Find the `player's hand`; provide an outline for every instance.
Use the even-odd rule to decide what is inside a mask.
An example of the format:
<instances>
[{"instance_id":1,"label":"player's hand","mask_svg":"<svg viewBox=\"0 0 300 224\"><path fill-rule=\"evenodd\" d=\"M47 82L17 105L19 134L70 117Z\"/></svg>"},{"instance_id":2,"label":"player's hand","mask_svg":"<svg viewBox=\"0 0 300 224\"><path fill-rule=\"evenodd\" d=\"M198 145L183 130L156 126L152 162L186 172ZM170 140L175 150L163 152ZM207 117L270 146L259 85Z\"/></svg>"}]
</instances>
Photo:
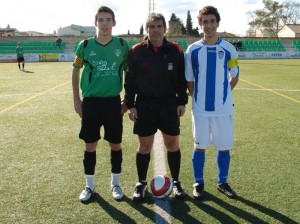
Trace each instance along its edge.
<instances>
[{"instance_id":1,"label":"player's hand","mask_svg":"<svg viewBox=\"0 0 300 224\"><path fill-rule=\"evenodd\" d=\"M82 117L82 101L79 99L75 100L74 101L74 108L76 112L80 117L81 119Z\"/></svg>"},{"instance_id":2,"label":"player's hand","mask_svg":"<svg viewBox=\"0 0 300 224\"><path fill-rule=\"evenodd\" d=\"M124 115L128 110L128 108L125 101L122 101L121 104L121 115Z\"/></svg>"},{"instance_id":3,"label":"player's hand","mask_svg":"<svg viewBox=\"0 0 300 224\"><path fill-rule=\"evenodd\" d=\"M136 120L138 117L136 108L131 108L129 111L129 119L135 122L136 122Z\"/></svg>"},{"instance_id":4,"label":"player's hand","mask_svg":"<svg viewBox=\"0 0 300 224\"><path fill-rule=\"evenodd\" d=\"M177 107L177 113L178 117L182 117L185 113L186 109L185 106L181 105Z\"/></svg>"}]
</instances>

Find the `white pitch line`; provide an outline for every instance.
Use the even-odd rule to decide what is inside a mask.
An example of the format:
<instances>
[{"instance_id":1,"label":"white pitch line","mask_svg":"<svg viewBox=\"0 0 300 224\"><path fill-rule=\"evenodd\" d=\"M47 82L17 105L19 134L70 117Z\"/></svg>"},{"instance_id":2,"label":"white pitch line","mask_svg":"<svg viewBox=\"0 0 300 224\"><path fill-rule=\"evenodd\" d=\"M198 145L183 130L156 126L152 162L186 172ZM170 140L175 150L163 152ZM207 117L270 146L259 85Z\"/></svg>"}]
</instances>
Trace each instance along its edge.
<instances>
[{"instance_id":1,"label":"white pitch line","mask_svg":"<svg viewBox=\"0 0 300 224\"><path fill-rule=\"evenodd\" d=\"M235 90L239 90L256 91L274 91L291 92L300 92L300 90L298 89L270 89L252 88L244 88L236 87ZM14 94L0 94L0 98L14 97L17 96L29 96L37 94L35 93L18 93ZM72 91L70 90L64 90L66 91L60 90L62 91L53 91L52 94L63 94L72 93Z\"/></svg>"},{"instance_id":2,"label":"white pitch line","mask_svg":"<svg viewBox=\"0 0 300 224\"><path fill-rule=\"evenodd\" d=\"M166 175L166 169L164 151L164 146L162 134L159 130L155 135L154 144L153 143L154 159L154 176L159 175ZM170 205L168 199L155 199L154 197L155 206L156 218L156 222L154 223L158 224L171 223L170 216Z\"/></svg>"},{"instance_id":3,"label":"white pitch line","mask_svg":"<svg viewBox=\"0 0 300 224\"><path fill-rule=\"evenodd\" d=\"M247 80L241 79L240 79L241 81L251 85L257 87L261 89L263 89L273 94L275 94L279 96L289 100L300 104L300 101L288 96L283 94L278 91L275 91L260 85Z\"/></svg>"},{"instance_id":4,"label":"white pitch line","mask_svg":"<svg viewBox=\"0 0 300 224\"><path fill-rule=\"evenodd\" d=\"M62 83L60 84L48 89L43 91L43 92L36 93L36 94L26 99L16 103L4 109L0 110L0 114L4 112L8 111L20 105L28 102L38 97L50 92L59 88L66 85L67 84L71 83L71 81L66 81L68 82Z\"/></svg>"},{"instance_id":5,"label":"white pitch line","mask_svg":"<svg viewBox=\"0 0 300 224\"><path fill-rule=\"evenodd\" d=\"M14 97L19 96L32 96L36 94L37 93L18 93L14 94L0 94L0 98ZM61 94L72 93L72 91L71 90L68 90L64 91L54 91L50 93L52 94Z\"/></svg>"},{"instance_id":6,"label":"white pitch line","mask_svg":"<svg viewBox=\"0 0 300 224\"><path fill-rule=\"evenodd\" d=\"M300 92L300 90L294 89L269 89L253 88L237 88L239 87L235 88L235 90L242 90L257 91L271 91L269 90L273 91L277 91L288 92Z\"/></svg>"}]
</instances>

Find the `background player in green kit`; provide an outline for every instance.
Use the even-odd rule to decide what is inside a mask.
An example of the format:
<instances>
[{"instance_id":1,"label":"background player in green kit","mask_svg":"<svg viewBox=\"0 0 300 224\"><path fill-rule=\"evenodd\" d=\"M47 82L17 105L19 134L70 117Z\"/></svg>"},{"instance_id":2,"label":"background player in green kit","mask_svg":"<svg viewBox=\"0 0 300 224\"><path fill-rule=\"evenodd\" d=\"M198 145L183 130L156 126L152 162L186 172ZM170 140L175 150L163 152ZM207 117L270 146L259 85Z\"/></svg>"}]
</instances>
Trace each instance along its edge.
<instances>
[{"instance_id":1,"label":"background player in green kit","mask_svg":"<svg viewBox=\"0 0 300 224\"><path fill-rule=\"evenodd\" d=\"M18 64L19 70L21 70L21 66L20 63L22 63L22 71L24 71L25 64L24 61L24 52L22 46L21 48L21 44L22 43L18 42L16 50Z\"/></svg>"},{"instance_id":2,"label":"background player in green kit","mask_svg":"<svg viewBox=\"0 0 300 224\"><path fill-rule=\"evenodd\" d=\"M121 172L122 154L121 146L123 126L122 124L123 118L123 114L127 109L126 105L121 105L120 94L123 84L123 74L125 67L126 58L129 50L127 42L120 38L112 36L112 29L116 24L114 12L109 7L102 6L98 10L95 16L95 26L98 32L96 36L80 42L76 52L76 56L73 64L72 79L74 106L75 110L83 120L79 137L85 141L85 149L83 162L86 179L86 186L78 198L82 201L88 201L95 189L94 177L96 162L96 149L98 141L101 137L99 128L103 125L105 133L103 138L108 141L111 149L111 168L112 176L111 183L112 195L114 199L119 200L124 196L119 184L119 180ZM79 90L79 79L83 100L81 101ZM84 68L80 80L80 70L83 66Z\"/></svg>"}]
</instances>

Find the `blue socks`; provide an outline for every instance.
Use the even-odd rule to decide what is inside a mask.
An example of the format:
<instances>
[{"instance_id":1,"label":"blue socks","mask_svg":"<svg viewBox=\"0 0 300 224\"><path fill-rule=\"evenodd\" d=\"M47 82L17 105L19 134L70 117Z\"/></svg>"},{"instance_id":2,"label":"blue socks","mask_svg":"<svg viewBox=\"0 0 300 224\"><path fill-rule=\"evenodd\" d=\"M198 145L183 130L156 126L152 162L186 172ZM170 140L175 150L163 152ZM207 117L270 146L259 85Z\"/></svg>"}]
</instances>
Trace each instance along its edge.
<instances>
[{"instance_id":1,"label":"blue socks","mask_svg":"<svg viewBox=\"0 0 300 224\"><path fill-rule=\"evenodd\" d=\"M194 150L192 154L192 160L193 170L195 182L196 183L204 184L204 180L203 175L205 159L205 152L198 152Z\"/></svg>"},{"instance_id":2,"label":"blue socks","mask_svg":"<svg viewBox=\"0 0 300 224\"><path fill-rule=\"evenodd\" d=\"M227 182L228 175L229 171L230 161L230 152L229 150L227 151L219 151L217 152L217 156L218 172L218 184L225 183Z\"/></svg>"},{"instance_id":3,"label":"blue socks","mask_svg":"<svg viewBox=\"0 0 300 224\"><path fill-rule=\"evenodd\" d=\"M217 155L216 157L218 168L218 184L225 183L227 182L230 164L230 152L229 150L227 151L217 151ZM203 174L205 161L205 152L198 152L194 150L192 154L192 160L193 170L195 182L196 183L204 184L204 178Z\"/></svg>"}]
</instances>

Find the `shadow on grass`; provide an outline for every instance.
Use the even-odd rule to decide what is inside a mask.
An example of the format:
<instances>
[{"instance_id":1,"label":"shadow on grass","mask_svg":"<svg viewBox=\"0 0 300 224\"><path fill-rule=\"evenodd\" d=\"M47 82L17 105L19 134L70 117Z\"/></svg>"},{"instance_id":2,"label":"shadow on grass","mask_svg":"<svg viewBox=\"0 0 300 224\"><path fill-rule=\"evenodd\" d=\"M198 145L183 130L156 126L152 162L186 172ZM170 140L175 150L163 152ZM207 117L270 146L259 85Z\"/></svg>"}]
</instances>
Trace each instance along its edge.
<instances>
[{"instance_id":1,"label":"shadow on grass","mask_svg":"<svg viewBox=\"0 0 300 224\"><path fill-rule=\"evenodd\" d=\"M296 224L299 223L282 214L276 211L269 208L263 206L254 202L253 202L241 197L238 197L237 200L245 204L246 205L251 207L271 217L272 217L282 223Z\"/></svg>"},{"instance_id":2,"label":"shadow on grass","mask_svg":"<svg viewBox=\"0 0 300 224\"><path fill-rule=\"evenodd\" d=\"M134 220L126 214L118 209L117 209L112 205L111 205L105 200L97 193L92 194L92 198L86 202L81 202L84 204L96 203L100 205L99 206L109 214L111 218L112 218L118 222L121 223L136 223L135 220ZM126 201L126 197L124 196L125 201Z\"/></svg>"},{"instance_id":3,"label":"shadow on grass","mask_svg":"<svg viewBox=\"0 0 300 224\"><path fill-rule=\"evenodd\" d=\"M205 199L202 201L198 201L188 195L187 194L184 200L180 200L173 198L168 199L171 209L164 212L171 213L170 216L178 220L183 223L201 224L202 222L189 214L190 210L191 210L189 206L186 202L190 202L207 214L219 221L221 223L229 223L234 224L240 223L227 214L205 203L206 201L210 201L220 206L237 217L249 223L263 224L268 223L257 216L235 206L205 191ZM168 221L158 213L143 205L151 206L155 204L164 210L164 206L160 207L160 203L155 203L155 200L148 194L144 200L140 202L136 202L124 195L122 201L126 202L130 206L137 211L143 216L154 223L158 220L162 223L168 223ZM97 203L104 210L115 220L121 223L137 223L135 220L120 210L116 209L113 205L111 205L98 194L94 193L92 199L83 204ZM297 222L282 214L276 211L246 199L240 196L236 199L232 199L240 202L268 216L281 223L297 224Z\"/></svg>"},{"instance_id":4,"label":"shadow on grass","mask_svg":"<svg viewBox=\"0 0 300 224\"><path fill-rule=\"evenodd\" d=\"M191 210L189 206L189 205L186 204L187 201L191 201L195 199L191 199L187 194L185 197L185 199L180 200L175 198L171 198L170 201L171 213L170 215L174 218L178 220L183 223L190 223L197 224L201 224L200 220L198 220L189 214L190 210Z\"/></svg>"},{"instance_id":5,"label":"shadow on grass","mask_svg":"<svg viewBox=\"0 0 300 224\"><path fill-rule=\"evenodd\" d=\"M139 202L133 201L133 200L129 198L124 196L124 198L123 200L134 209L137 211L139 211L139 213L150 220L154 223L156 222L155 216L158 215L156 212L144 206L145 204L150 205L154 205L154 202L152 196L147 192L144 199L143 200ZM161 217L160 216L161 220L165 220L163 219L165 218ZM162 223L166 223L168 222L164 222Z\"/></svg>"},{"instance_id":6,"label":"shadow on grass","mask_svg":"<svg viewBox=\"0 0 300 224\"><path fill-rule=\"evenodd\" d=\"M216 209L211 206L206 204L205 201L211 201L217 204L222 207L229 212L242 219L250 223L269 223L250 213L228 203L222 200L207 192L205 192L205 199L202 201L198 201L191 197L187 195L185 201L189 201L198 207L203 211L216 219L221 223L240 223L235 220L228 215L223 212ZM271 217L276 220L280 223L287 223L296 224L297 222L282 214L274 210L270 209L251 201L239 196L236 200L250 207ZM183 215L188 211L182 211L181 208L184 207L185 202L180 202L176 201L175 203L172 203L172 216L183 222L187 221ZM193 223L201 223L198 221L193 221Z\"/></svg>"},{"instance_id":7,"label":"shadow on grass","mask_svg":"<svg viewBox=\"0 0 300 224\"><path fill-rule=\"evenodd\" d=\"M239 208L228 203L216 197L208 192L205 192L205 197L203 201L198 201L193 198L189 198L195 205L205 212L221 222L222 223L239 223L239 222L223 212L216 209L211 206L206 204L205 201L211 201L222 207L229 212L230 212L236 216L250 223L268 223L253 214L252 214ZM234 200L239 200L237 199L231 199Z\"/></svg>"},{"instance_id":8,"label":"shadow on grass","mask_svg":"<svg viewBox=\"0 0 300 224\"><path fill-rule=\"evenodd\" d=\"M155 211L149 209L144 206L144 204L156 206L163 210L168 214L170 213L170 210L168 210L167 205L165 208L165 204L163 200L153 198L148 192L144 200L140 202L136 202L126 197L124 200L126 202L133 208L138 211L145 217L146 217L154 223L169 223L168 218L169 217L163 217L162 215ZM170 215L185 223L202 224L198 220L188 214L188 211L190 211L190 209L186 203L184 203L184 200L180 200L174 199L175 200L180 202L182 202L177 204L178 206L178 210L174 216L173 212L175 211L172 211ZM166 199L170 204L171 206L173 199Z\"/></svg>"},{"instance_id":9,"label":"shadow on grass","mask_svg":"<svg viewBox=\"0 0 300 224\"><path fill-rule=\"evenodd\" d=\"M204 201L198 201L188 195L187 194L184 200L179 200L175 199L171 200L171 206L172 210L171 215L176 219L182 222L183 223L202 223L201 220L197 220L197 219L189 215L188 213L190 210L189 206L185 203L187 202L191 202L196 206L209 215L213 217L218 220L219 220L220 223L230 223L234 224L239 222L236 221L226 214L211 206L204 203ZM206 200L210 200L209 196L206 195Z\"/></svg>"},{"instance_id":10,"label":"shadow on grass","mask_svg":"<svg viewBox=\"0 0 300 224\"><path fill-rule=\"evenodd\" d=\"M22 71L25 73L35 73L32 71L24 70L26 71Z\"/></svg>"}]
</instances>

